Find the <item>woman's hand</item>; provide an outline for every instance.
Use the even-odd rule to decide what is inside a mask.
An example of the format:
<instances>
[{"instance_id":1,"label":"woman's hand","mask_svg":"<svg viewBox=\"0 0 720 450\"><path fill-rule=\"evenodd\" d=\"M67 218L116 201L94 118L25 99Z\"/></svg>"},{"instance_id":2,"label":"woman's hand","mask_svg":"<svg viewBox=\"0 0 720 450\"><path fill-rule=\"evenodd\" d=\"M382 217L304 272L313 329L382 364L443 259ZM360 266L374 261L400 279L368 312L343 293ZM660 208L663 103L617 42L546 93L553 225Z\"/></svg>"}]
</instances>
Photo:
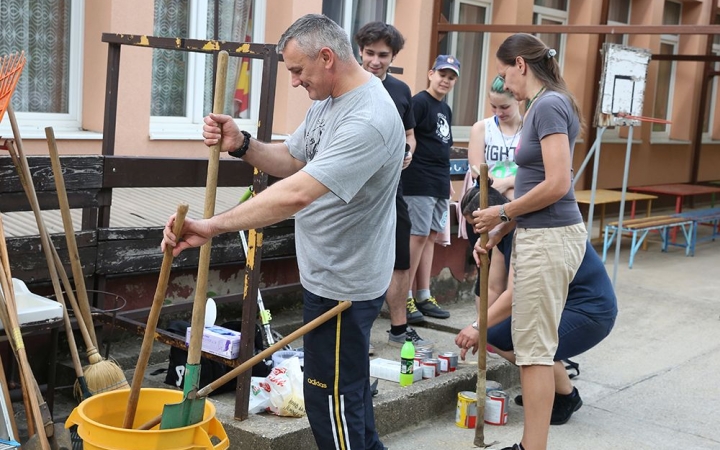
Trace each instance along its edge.
<instances>
[{"instance_id":1,"label":"woman's hand","mask_svg":"<svg viewBox=\"0 0 720 450\"><path fill-rule=\"evenodd\" d=\"M475 329L472 325L468 325L456 336L455 341L456 345L461 349L460 354L460 358L464 361L466 357L468 350L472 349L472 354L474 355L478 352L479 331Z\"/></svg>"},{"instance_id":2,"label":"woman's hand","mask_svg":"<svg viewBox=\"0 0 720 450\"><path fill-rule=\"evenodd\" d=\"M500 216L500 206L493 206L483 209L478 209L473 212L473 221L475 232L479 234L489 232L498 225L502 223Z\"/></svg>"}]
</instances>

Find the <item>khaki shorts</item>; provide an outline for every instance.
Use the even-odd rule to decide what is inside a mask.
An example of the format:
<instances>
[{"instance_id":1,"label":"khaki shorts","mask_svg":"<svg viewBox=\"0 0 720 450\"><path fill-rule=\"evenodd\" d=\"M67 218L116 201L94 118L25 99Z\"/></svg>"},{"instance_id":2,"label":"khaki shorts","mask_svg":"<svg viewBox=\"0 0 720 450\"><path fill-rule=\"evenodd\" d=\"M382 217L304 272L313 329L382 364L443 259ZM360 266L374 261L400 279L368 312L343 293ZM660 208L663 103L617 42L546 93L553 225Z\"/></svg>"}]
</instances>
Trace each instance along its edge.
<instances>
[{"instance_id":1,"label":"khaki shorts","mask_svg":"<svg viewBox=\"0 0 720 450\"><path fill-rule=\"evenodd\" d=\"M573 279L583 259L586 247L587 232L583 223L564 227L531 229L517 228L513 242L512 265L514 273L514 286L512 310L512 337L517 365L552 365L558 345L558 330L570 283Z\"/></svg>"}]
</instances>

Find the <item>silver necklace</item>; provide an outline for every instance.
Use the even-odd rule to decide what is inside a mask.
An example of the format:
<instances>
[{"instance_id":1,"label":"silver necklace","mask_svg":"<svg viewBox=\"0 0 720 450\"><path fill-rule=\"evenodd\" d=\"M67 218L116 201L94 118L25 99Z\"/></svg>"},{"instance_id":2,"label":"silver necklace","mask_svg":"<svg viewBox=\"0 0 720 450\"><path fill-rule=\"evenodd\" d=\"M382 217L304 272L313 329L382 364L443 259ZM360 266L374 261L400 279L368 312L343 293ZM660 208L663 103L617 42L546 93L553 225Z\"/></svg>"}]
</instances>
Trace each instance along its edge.
<instances>
[{"instance_id":1,"label":"silver necklace","mask_svg":"<svg viewBox=\"0 0 720 450\"><path fill-rule=\"evenodd\" d=\"M522 119L521 119L516 130L514 134L510 136L509 145L504 133L503 132L500 122L498 120L498 127L500 131L505 146L508 150L509 151L511 147L514 142L518 137L518 135L522 128L523 124L523 123Z\"/></svg>"}]
</instances>

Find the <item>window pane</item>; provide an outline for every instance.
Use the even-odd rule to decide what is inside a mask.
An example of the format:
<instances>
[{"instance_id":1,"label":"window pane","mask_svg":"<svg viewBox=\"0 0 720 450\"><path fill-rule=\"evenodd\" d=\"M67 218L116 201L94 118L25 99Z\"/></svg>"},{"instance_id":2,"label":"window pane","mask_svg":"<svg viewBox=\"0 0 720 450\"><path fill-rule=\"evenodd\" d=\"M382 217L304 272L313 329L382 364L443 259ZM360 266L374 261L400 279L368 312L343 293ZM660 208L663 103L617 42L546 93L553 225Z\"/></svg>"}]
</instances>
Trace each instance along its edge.
<instances>
[{"instance_id":1,"label":"window pane","mask_svg":"<svg viewBox=\"0 0 720 450\"><path fill-rule=\"evenodd\" d=\"M225 113L237 118L250 118L250 95L249 91L253 61L249 58L242 58L230 57L228 65L228 77L225 104ZM218 39L235 42L252 42L252 0L220 0ZM203 116L212 111L214 84L214 64L213 57L205 56L205 84L204 89ZM207 20L207 37L214 37L214 7L209 5Z\"/></svg>"},{"instance_id":2,"label":"window pane","mask_svg":"<svg viewBox=\"0 0 720 450\"><path fill-rule=\"evenodd\" d=\"M610 21L624 23L629 23L630 13L630 0L610 0L609 4L608 19Z\"/></svg>"},{"instance_id":3,"label":"window pane","mask_svg":"<svg viewBox=\"0 0 720 450\"><path fill-rule=\"evenodd\" d=\"M457 47L456 56L461 64L461 75L456 83L452 94L453 126L470 126L479 119L479 103L481 92L481 84L477 81L481 79L483 55L484 33L457 33ZM458 23L486 23L486 8L475 5L461 4Z\"/></svg>"},{"instance_id":4,"label":"window pane","mask_svg":"<svg viewBox=\"0 0 720 450\"><path fill-rule=\"evenodd\" d=\"M539 6L566 11L568 7L568 0L534 0L534 5Z\"/></svg>"},{"instance_id":5,"label":"window pane","mask_svg":"<svg viewBox=\"0 0 720 450\"><path fill-rule=\"evenodd\" d=\"M556 49L558 62L562 56L561 41L561 34L555 33L536 33L536 36L546 44L550 48ZM533 21L537 24L546 25L562 25L563 22L555 20L544 18L540 18L536 13Z\"/></svg>"},{"instance_id":6,"label":"window pane","mask_svg":"<svg viewBox=\"0 0 720 450\"><path fill-rule=\"evenodd\" d=\"M169 116L182 117L186 115L185 108L186 103L188 60L188 52L178 51L153 49L152 87L151 92L151 116ZM189 37L189 20L186 2L178 2L171 0L155 0L154 17L154 35L162 37Z\"/></svg>"},{"instance_id":7,"label":"window pane","mask_svg":"<svg viewBox=\"0 0 720 450\"><path fill-rule=\"evenodd\" d=\"M681 24L681 14L682 4L670 1L665 1L663 13L663 25L677 25Z\"/></svg>"},{"instance_id":8,"label":"window pane","mask_svg":"<svg viewBox=\"0 0 720 450\"><path fill-rule=\"evenodd\" d=\"M344 12L344 1L332 0L323 0L322 9L322 13L337 23L342 25Z\"/></svg>"},{"instance_id":9,"label":"window pane","mask_svg":"<svg viewBox=\"0 0 720 450\"><path fill-rule=\"evenodd\" d=\"M658 61L658 73L653 112L653 117L663 119L668 119L669 112L670 94L671 83L673 68L673 61ZM662 43L660 54L674 54L674 46L671 44ZM654 123L652 127L652 131L665 131L667 126L663 124Z\"/></svg>"},{"instance_id":10,"label":"window pane","mask_svg":"<svg viewBox=\"0 0 720 450\"><path fill-rule=\"evenodd\" d=\"M43 2L30 0L3 0L0 4L0 37L0 55L6 55L22 51L26 53L27 61L22 73L12 100L13 107L19 112L60 113L69 113L69 107L70 16L71 10L71 0L47 1Z\"/></svg>"}]
</instances>

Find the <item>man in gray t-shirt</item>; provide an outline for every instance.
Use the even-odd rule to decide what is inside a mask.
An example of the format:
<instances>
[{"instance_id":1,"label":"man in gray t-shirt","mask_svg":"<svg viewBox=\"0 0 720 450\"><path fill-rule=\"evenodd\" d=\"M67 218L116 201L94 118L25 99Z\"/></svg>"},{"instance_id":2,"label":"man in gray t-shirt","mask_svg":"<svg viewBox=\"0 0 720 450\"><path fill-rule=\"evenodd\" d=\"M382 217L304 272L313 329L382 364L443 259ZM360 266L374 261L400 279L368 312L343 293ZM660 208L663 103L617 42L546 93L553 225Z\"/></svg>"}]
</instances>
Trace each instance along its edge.
<instances>
[{"instance_id":1,"label":"man in gray t-shirt","mask_svg":"<svg viewBox=\"0 0 720 450\"><path fill-rule=\"evenodd\" d=\"M394 263L395 195L404 154L405 130L389 95L378 79L358 65L354 58L348 37L342 28L325 16L311 14L298 19L283 35L277 45L295 87L303 86L314 102L301 125L285 143L261 143L239 129L230 116L210 114L205 120L203 135L209 147L222 141L222 149L271 175L284 178L249 200L226 212L206 220L186 219L180 243L172 232L173 216L165 227L163 245L175 246L174 255L186 248L200 246L215 234L262 227L295 215L297 259L304 291L303 316L305 323L315 319L344 300L353 301L350 308L306 334L304 338L304 398L306 411L318 448L384 449L376 432L370 387L368 350L370 331L384 301Z\"/></svg>"}]
</instances>

